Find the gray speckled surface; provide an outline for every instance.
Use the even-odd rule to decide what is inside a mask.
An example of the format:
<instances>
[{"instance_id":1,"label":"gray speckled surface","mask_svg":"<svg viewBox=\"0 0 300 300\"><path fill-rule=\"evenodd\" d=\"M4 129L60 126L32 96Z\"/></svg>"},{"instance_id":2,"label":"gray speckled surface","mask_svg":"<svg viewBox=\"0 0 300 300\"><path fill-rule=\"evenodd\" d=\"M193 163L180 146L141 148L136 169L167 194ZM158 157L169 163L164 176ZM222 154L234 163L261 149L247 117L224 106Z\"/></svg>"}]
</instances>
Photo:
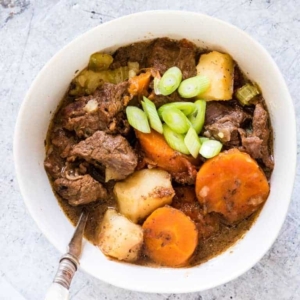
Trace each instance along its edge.
<instances>
[{"instance_id":1,"label":"gray speckled surface","mask_svg":"<svg viewBox=\"0 0 300 300\"><path fill-rule=\"evenodd\" d=\"M78 35L99 24L127 14L150 9L181 9L205 13L229 22L248 32L269 51L279 66L286 80L293 98L297 114L298 126L300 121L300 0L211 0L207 1L187 0L183 1L135 0L128 1L122 0L35 0L0 0L0 107L0 154L0 200L0 300L36 300L42 298L54 275L60 255L41 233L27 212L16 182L13 164L12 141L14 127L19 107L30 84L44 64L60 49ZM217 288L197 294L175 295L145 294L126 291L101 282L82 272L78 273L72 285L71 299L78 300L111 299L155 299L220 300L224 299L247 300L300 300L300 171L298 167L292 201L288 216L277 240L271 249L257 265L238 279ZM298 154L300 150L300 131L298 131Z\"/></svg>"}]
</instances>

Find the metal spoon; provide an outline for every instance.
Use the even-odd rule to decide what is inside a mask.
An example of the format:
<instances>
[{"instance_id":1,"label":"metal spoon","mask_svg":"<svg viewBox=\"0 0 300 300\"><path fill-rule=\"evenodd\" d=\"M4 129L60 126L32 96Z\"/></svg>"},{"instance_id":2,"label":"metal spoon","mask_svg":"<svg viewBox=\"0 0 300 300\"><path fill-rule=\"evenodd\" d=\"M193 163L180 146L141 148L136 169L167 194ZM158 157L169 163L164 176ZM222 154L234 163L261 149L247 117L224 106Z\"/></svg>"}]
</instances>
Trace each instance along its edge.
<instances>
[{"instance_id":1,"label":"metal spoon","mask_svg":"<svg viewBox=\"0 0 300 300\"><path fill-rule=\"evenodd\" d=\"M58 269L52 284L49 289L46 295L45 300L69 300L69 288L73 277L79 265L79 260L82 250L82 242L84 231L88 217L88 212L87 214L84 210L81 214L74 233L68 246L67 252L60 260Z\"/></svg>"}]
</instances>

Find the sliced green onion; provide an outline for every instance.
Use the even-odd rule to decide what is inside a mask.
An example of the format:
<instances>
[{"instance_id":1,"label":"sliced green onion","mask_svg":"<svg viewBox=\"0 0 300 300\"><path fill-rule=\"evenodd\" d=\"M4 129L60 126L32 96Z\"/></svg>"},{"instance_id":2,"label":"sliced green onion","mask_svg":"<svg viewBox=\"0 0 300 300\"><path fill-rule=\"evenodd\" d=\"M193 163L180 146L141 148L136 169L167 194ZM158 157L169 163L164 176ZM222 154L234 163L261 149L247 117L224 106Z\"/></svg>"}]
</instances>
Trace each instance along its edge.
<instances>
[{"instance_id":1,"label":"sliced green onion","mask_svg":"<svg viewBox=\"0 0 300 300\"><path fill-rule=\"evenodd\" d=\"M192 102L172 102L174 103L170 103L162 105L158 110L158 113L160 117L162 116L162 112L167 109L172 108L176 108L180 110L187 116L191 114L195 111L196 107L194 103Z\"/></svg>"},{"instance_id":2,"label":"sliced green onion","mask_svg":"<svg viewBox=\"0 0 300 300\"><path fill-rule=\"evenodd\" d=\"M160 80L158 86L158 88L161 94L165 96L169 95L175 91L178 87L179 86L182 79L182 74L181 70L177 67L172 67L166 71Z\"/></svg>"},{"instance_id":3,"label":"sliced green onion","mask_svg":"<svg viewBox=\"0 0 300 300\"><path fill-rule=\"evenodd\" d=\"M193 127L190 127L184 139L184 142L190 153L194 158L197 158L199 151L201 147L201 144L198 136L197 133Z\"/></svg>"},{"instance_id":4,"label":"sliced green onion","mask_svg":"<svg viewBox=\"0 0 300 300\"><path fill-rule=\"evenodd\" d=\"M194 102L196 109L188 118L191 123L193 127L197 133L198 134L200 133L204 124L205 119L206 105L206 101L202 100L198 100Z\"/></svg>"},{"instance_id":5,"label":"sliced green onion","mask_svg":"<svg viewBox=\"0 0 300 300\"><path fill-rule=\"evenodd\" d=\"M163 133L166 141L171 148L184 154L190 155L189 151L184 142L184 135L174 132L168 125L164 124L163 127Z\"/></svg>"},{"instance_id":6,"label":"sliced green onion","mask_svg":"<svg viewBox=\"0 0 300 300\"><path fill-rule=\"evenodd\" d=\"M236 94L235 94L237 98L242 105L247 105L251 104L250 101L256 96L260 94L260 92L256 86L251 84L247 83L236 91Z\"/></svg>"},{"instance_id":7,"label":"sliced green onion","mask_svg":"<svg viewBox=\"0 0 300 300\"><path fill-rule=\"evenodd\" d=\"M162 135L163 131L162 123L157 112L155 105L152 101L145 97L143 97L143 100L145 100L141 102L144 110L149 120L150 124L151 127Z\"/></svg>"},{"instance_id":8,"label":"sliced green onion","mask_svg":"<svg viewBox=\"0 0 300 300\"><path fill-rule=\"evenodd\" d=\"M182 111L174 107L163 111L162 114L162 118L165 123L174 131L177 133L181 134L185 133L189 130L190 126L190 122L189 121Z\"/></svg>"},{"instance_id":9,"label":"sliced green onion","mask_svg":"<svg viewBox=\"0 0 300 300\"><path fill-rule=\"evenodd\" d=\"M147 117L143 110L133 106L128 106L126 109L126 113L129 124L134 128L144 133L150 133L151 131L147 118Z\"/></svg>"},{"instance_id":10,"label":"sliced green onion","mask_svg":"<svg viewBox=\"0 0 300 300\"><path fill-rule=\"evenodd\" d=\"M195 76L182 81L179 87L178 91L181 97L186 98L191 98L196 96L206 91L210 85L210 81L207 76Z\"/></svg>"},{"instance_id":11,"label":"sliced green onion","mask_svg":"<svg viewBox=\"0 0 300 300\"><path fill-rule=\"evenodd\" d=\"M202 145L201 146L200 151L199 153L204 157L208 159L213 157L220 153L221 149L222 149L222 145L219 141L213 140L207 140L209 141L204 141Z\"/></svg>"},{"instance_id":12,"label":"sliced green onion","mask_svg":"<svg viewBox=\"0 0 300 300\"><path fill-rule=\"evenodd\" d=\"M205 137L199 137L201 144L205 143L204 142L209 140L209 138Z\"/></svg>"},{"instance_id":13,"label":"sliced green onion","mask_svg":"<svg viewBox=\"0 0 300 300\"><path fill-rule=\"evenodd\" d=\"M160 81L160 78L156 77L155 77L153 81L154 87L154 93L157 95L161 95L161 93L158 86Z\"/></svg>"}]
</instances>

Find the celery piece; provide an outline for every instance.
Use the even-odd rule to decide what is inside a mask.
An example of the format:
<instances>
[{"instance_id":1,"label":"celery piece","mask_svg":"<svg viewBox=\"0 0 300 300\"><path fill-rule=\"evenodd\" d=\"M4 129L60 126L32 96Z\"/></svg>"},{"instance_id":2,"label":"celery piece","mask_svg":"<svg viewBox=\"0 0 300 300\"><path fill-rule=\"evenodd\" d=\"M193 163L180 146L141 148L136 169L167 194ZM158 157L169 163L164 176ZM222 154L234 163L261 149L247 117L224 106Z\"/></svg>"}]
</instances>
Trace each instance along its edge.
<instances>
[{"instance_id":1,"label":"celery piece","mask_svg":"<svg viewBox=\"0 0 300 300\"><path fill-rule=\"evenodd\" d=\"M113 57L111 55L104 53L100 53L98 52L91 55L89 60L88 69L93 71L98 72L102 71L107 70L113 61Z\"/></svg>"},{"instance_id":2,"label":"celery piece","mask_svg":"<svg viewBox=\"0 0 300 300\"><path fill-rule=\"evenodd\" d=\"M250 105L251 100L256 96L260 94L260 92L256 86L248 83L246 84L237 90L235 94L237 98L242 105Z\"/></svg>"}]
</instances>

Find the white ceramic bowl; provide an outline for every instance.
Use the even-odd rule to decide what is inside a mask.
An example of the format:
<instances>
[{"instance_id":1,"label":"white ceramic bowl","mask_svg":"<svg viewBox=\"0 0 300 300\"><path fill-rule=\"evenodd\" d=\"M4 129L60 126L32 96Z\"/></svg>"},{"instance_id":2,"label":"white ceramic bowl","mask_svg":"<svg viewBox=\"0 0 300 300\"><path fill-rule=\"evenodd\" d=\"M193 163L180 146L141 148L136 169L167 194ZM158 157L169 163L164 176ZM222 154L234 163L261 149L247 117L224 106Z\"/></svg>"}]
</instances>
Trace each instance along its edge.
<instances>
[{"instance_id":1,"label":"white ceramic bowl","mask_svg":"<svg viewBox=\"0 0 300 300\"><path fill-rule=\"evenodd\" d=\"M54 56L45 66L36 78L27 94L20 111L15 132L14 149L16 171L21 191L29 211L43 233L58 250L63 253L74 229L60 208L50 186L43 164L45 156L44 141L50 121L76 70L84 68L87 64L90 54L100 50L111 49L134 42L165 36L176 39L187 38L200 46L204 46L230 53L245 73L260 84L269 110L275 135L274 146L275 167L271 180L271 193L258 219L243 239L222 254L201 265L189 269L150 268L115 262L108 259L95 247L86 242L81 261L82 269L100 279L114 285L129 289L147 292L178 293L200 291L214 287L232 280L248 270L261 259L275 241L287 213L293 185L296 161L296 129L293 105L286 85L280 71L264 48L242 31L233 26L211 17L196 13L173 11L149 11L120 18L96 27L74 40Z\"/></svg>"}]
</instances>

